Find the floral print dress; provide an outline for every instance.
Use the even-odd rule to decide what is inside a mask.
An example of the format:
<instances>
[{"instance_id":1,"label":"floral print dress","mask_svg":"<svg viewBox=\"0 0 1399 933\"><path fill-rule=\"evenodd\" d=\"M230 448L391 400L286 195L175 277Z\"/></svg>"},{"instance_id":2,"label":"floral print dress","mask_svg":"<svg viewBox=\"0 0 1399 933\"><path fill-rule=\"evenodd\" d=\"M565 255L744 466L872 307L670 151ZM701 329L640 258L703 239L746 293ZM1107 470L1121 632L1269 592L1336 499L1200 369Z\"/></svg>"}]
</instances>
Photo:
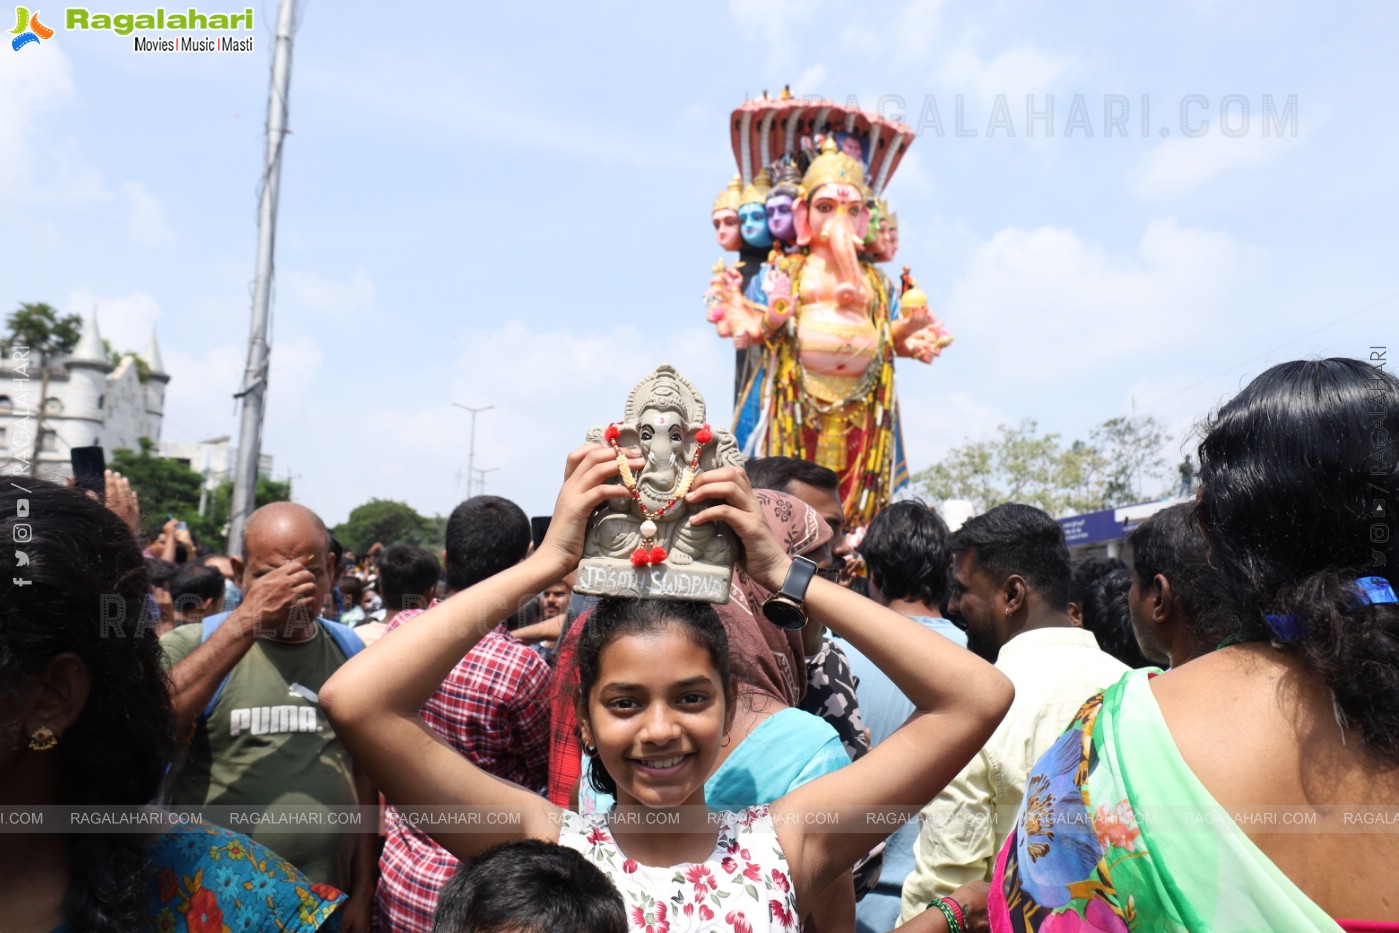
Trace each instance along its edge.
<instances>
[{"instance_id":1,"label":"floral print dress","mask_svg":"<svg viewBox=\"0 0 1399 933\"><path fill-rule=\"evenodd\" d=\"M196 823L157 836L149 843L145 878L150 914L148 930L156 933L331 933L340 929L340 908L347 896L331 886L312 883L293 866L248 837L215 825ZM63 924L52 933L82 933Z\"/></svg>"},{"instance_id":2,"label":"floral print dress","mask_svg":"<svg viewBox=\"0 0 1399 933\"><path fill-rule=\"evenodd\" d=\"M664 867L642 865L625 857L612 837L602 813L586 817L566 811L558 842L583 854L609 875L625 901L631 930L637 933L794 933L801 929L787 863L766 805L737 812L720 811L713 816L721 824L715 847L707 861Z\"/></svg>"}]
</instances>

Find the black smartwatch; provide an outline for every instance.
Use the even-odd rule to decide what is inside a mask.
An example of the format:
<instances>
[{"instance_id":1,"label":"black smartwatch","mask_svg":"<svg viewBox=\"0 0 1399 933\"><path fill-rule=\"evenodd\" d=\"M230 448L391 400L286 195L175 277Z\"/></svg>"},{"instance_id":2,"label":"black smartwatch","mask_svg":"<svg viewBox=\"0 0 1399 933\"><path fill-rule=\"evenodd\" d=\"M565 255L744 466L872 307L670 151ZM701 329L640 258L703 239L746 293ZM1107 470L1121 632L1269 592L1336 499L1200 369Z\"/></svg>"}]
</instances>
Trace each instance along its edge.
<instances>
[{"instance_id":1,"label":"black smartwatch","mask_svg":"<svg viewBox=\"0 0 1399 933\"><path fill-rule=\"evenodd\" d=\"M805 627L807 619L804 609L805 596L810 582L817 569L816 564L807 558L796 556L793 560L781 589L765 601L762 608L765 617L776 626L788 630L798 630Z\"/></svg>"}]
</instances>

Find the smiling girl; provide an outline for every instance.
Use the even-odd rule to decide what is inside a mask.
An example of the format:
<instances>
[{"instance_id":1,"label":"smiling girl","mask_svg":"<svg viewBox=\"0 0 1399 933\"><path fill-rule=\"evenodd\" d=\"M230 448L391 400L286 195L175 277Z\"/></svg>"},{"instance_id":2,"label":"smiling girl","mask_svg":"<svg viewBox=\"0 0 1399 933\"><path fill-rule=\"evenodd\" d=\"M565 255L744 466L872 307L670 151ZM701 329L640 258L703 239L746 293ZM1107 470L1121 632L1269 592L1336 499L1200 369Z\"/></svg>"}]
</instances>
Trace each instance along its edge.
<instances>
[{"instance_id":1,"label":"smiling girl","mask_svg":"<svg viewBox=\"0 0 1399 933\"><path fill-rule=\"evenodd\" d=\"M598 504L630 494L617 480L617 456L609 447L591 445L572 452L546 540L527 560L445 601L346 664L321 690L321 702L342 741L392 802L403 807L471 807L468 826L442 822L429 833L458 858L469 859L496 843L527 836L577 848L607 871L626 899L633 929L795 930L804 905L898 825L870 817L870 808L903 808L910 814L936 794L985 742L1010 704L1013 688L992 666L907 619L821 578L812 580L804 602L809 615L858 647L906 693L917 709L903 727L862 760L804 785L766 806L713 814L705 807L704 785L733 724L735 691L724 630L709 605L610 599L600 604L580 642L578 710L581 734L599 780L614 787L618 806L610 813L583 818L479 769L436 736L418 717L418 709L465 652L524 600L577 567L589 517ZM781 589L792 562L772 535L742 470L720 469L700 474L686 501L704 510L690 519L696 526L722 520L740 537L747 574L769 591Z\"/></svg>"}]
</instances>

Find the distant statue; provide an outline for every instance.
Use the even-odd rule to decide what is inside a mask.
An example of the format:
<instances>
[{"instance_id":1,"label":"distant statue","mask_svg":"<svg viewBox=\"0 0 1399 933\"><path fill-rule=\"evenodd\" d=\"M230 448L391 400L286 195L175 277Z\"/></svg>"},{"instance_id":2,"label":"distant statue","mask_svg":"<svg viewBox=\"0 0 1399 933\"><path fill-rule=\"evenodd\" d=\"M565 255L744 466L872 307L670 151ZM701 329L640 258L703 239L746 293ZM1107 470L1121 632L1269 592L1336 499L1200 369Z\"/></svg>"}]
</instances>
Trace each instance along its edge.
<instances>
[{"instance_id":1,"label":"distant statue","mask_svg":"<svg viewBox=\"0 0 1399 933\"><path fill-rule=\"evenodd\" d=\"M766 213L766 205L771 189L766 171L760 171L754 181L743 189L740 199L739 216L741 237L748 246L766 250L773 245L773 237L770 231Z\"/></svg>"},{"instance_id":2,"label":"distant statue","mask_svg":"<svg viewBox=\"0 0 1399 933\"><path fill-rule=\"evenodd\" d=\"M630 497L612 500L600 507L591 520L575 591L585 594L672 598L727 603L732 566L738 554L737 541L725 524L714 522L692 527L686 520L693 510L683 501L697 475L705 469L742 465L742 457L731 433L707 425L705 403L697 388L669 365L662 365L638 384L629 395L622 421L588 430L587 441L609 445L618 453L621 481L631 492ZM626 450L639 449L646 462L635 475L627 463Z\"/></svg>"},{"instance_id":3,"label":"distant statue","mask_svg":"<svg viewBox=\"0 0 1399 933\"><path fill-rule=\"evenodd\" d=\"M743 189L739 177L735 175L731 182L717 197L712 207L711 218L718 244L723 250L736 252L740 250L743 244L739 214Z\"/></svg>"},{"instance_id":4,"label":"distant statue","mask_svg":"<svg viewBox=\"0 0 1399 933\"><path fill-rule=\"evenodd\" d=\"M774 241L786 250L795 244L794 206L801 195L800 185L802 176L794 160L788 159L779 168L776 184L770 189L765 202L765 211L770 235Z\"/></svg>"},{"instance_id":5,"label":"distant statue","mask_svg":"<svg viewBox=\"0 0 1399 933\"><path fill-rule=\"evenodd\" d=\"M719 335L733 340L736 348L762 348L761 367L746 383L736 411L738 444L750 456L785 455L816 462L837 472L848 521L866 523L890 498L901 456L893 361L899 355L930 363L952 340L928 309L926 297L909 283L907 296L882 272L860 257L870 225L863 164L828 139L803 176L792 212L796 253L773 250L763 276L740 295L733 270L715 264L706 296L707 315ZM901 296L908 307L902 315L895 314ZM886 229L882 255L890 253Z\"/></svg>"}]
</instances>

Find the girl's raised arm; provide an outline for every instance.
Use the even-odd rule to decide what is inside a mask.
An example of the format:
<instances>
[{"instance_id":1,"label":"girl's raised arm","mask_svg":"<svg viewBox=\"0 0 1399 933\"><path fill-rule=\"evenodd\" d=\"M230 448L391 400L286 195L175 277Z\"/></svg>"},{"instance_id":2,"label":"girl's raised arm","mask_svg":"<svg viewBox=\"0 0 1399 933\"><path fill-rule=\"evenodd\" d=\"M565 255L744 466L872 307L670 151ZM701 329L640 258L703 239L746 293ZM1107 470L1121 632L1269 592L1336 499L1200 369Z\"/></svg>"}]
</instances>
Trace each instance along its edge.
<instances>
[{"instance_id":1,"label":"girl's raised arm","mask_svg":"<svg viewBox=\"0 0 1399 933\"><path fill-rule=\"evenodd\" d=\"M771 811L803 903L899 826L891 811L903 807L910 816L934 797L980 749L1007 712L1014 695L1010 681L989 664L944 637L844 587L818 577L811 580L804 604L812 625L826 625L865 654L913 701L916 710L902 727L857 762L803 785L772 804ZM776 593L782 586L792 562L772 538L745 476L738 470L717 470L701 475L688 499L694 505L713 503L692 521L724 520L743 541L745 568L760 585Z\"/></svg>"},{"instance_id":2,"label":"girl's raised arm","mask_svg":"<svg viewBox=\"0 0 1399 933\"><path fill-rule=\"evenodd\" d=\"M570 453L565 476L546 539L526 560L443 601L348 661L323 687L319 700L342 742L391 803L404 807L469 807L478 809L424 822L423 829L456 857L468 860L495 843L521 837L557 840L559 810L541 797L481 770L439 737L418 715L422 706L465 654L524 601L573 570L580 559L588 515L604 500L629 495L625 487L609 482L619 472L615 452L597 444ZM520 815L506 823L485 819L487 810Z\"/></svg>"}]
</instances>

